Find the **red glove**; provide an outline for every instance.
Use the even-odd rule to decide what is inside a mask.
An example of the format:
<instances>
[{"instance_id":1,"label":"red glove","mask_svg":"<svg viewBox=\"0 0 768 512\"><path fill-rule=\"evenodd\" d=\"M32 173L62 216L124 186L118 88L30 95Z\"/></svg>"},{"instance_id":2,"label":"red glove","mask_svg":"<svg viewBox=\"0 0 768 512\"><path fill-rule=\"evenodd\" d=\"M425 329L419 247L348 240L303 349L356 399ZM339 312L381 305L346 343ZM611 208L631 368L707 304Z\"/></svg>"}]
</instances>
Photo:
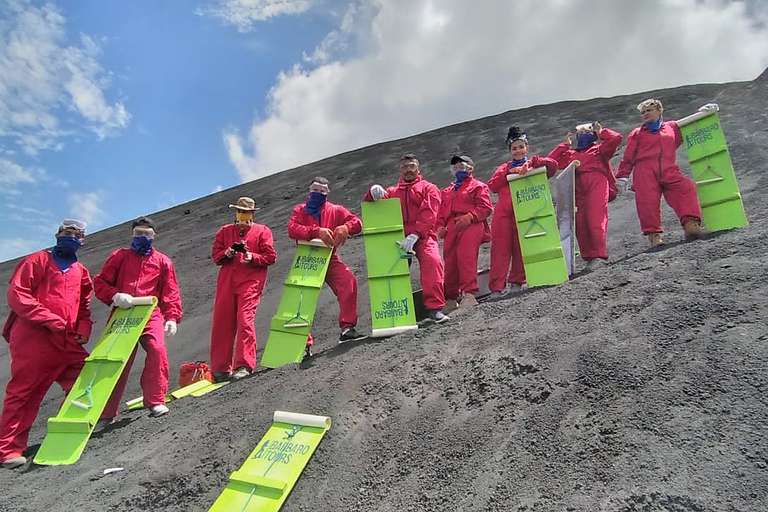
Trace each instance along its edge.
<instances>
[{"instance_id":1,"label":"red glove","mask_svg":"<svg viewBox=\"0 0 768 512\"><path fill-rule=\"evenodd\" d=\"M454 219L454 225L457 231L462 231L472 223L474 216L470 213L465 214L458 217Z\"/></svg>"},{"instance_id":2,"label":"red glove","mask_svg":"<svg viewBox=\"0 0 768 512\"><path fill-rule=\"evenodd\" d=\"M447 233L447 228L444 226L438 226L436 230L437 237L440 239L444 239Z\"/></svg>"},{"instance_id":3,"label":"red glove","mask_svg":"<svg viewBox=\"0 0 768 512\"><path fill-rule=\"evenodd\" d=\"M335 228L334 233L334 246L337 247L344 244L348 238L349 232L349 228L344 224L343 224Z\"/></svg>"},{"instance_id":4,"label":"red glove","mask_svg":"<svg viewBox=\"0 0 768 512\"><path fill-rule=\"evenodd\" d=\"M334 232L327 228L321 227L319 229L318 236L325 244L326 246L330 247L334 247Z\"/></svg>"}]
</instances>

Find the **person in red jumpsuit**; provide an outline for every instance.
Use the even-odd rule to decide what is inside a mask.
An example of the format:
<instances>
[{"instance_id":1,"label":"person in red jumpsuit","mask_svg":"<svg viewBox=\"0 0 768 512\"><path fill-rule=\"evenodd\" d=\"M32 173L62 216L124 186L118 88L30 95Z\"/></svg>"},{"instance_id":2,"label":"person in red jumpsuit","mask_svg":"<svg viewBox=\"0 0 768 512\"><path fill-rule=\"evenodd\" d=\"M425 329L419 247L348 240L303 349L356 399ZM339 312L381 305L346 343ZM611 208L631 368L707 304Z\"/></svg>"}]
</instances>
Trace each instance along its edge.
<instances>
[{"instance_id":1,"label":"person in red jumpsuit","mask_svg":"<svg viewBox=\"0 0 768 512\"><path fill-rule=\"evenodd\" d=\"M219 266L212 318L210 352L210 361L214 379L218 382L231 377L236 380L246 377L254 370L256 362L256 340L254 318L267 277L267 268L276 261L272 232L267 226L253 222L253 215L256 210L255 201L249 197L240 197L235 205L228 205L236 210L236 221L223 226L216 233L212 248L212 260Z\"/></svg>"},{"instance_id":2,"label":"person in red jumpsuit","mask_svg":"<svg viewBox=\"0 0 768 512\"><path fill-rule=\"evenodd\" d=\"M436 221L436 235L443 240L443 257L445 265L445 275L444 292L446 300L445 311L468 308L477 304L476 294L479 290L477 279L477 262L480 245L491 236L487 220L493 209L488 186L473 176L474 162L468 155L455 155L450 160L452 173L456 177L451 184L442 190L440 208Z\"/></svg>"},{"instance_id":3,"label":"person in red jumpsuit","mask_svg":"<svg viewBox=\"0 0 768 512\"><path fill-rule=\"evenodd\" d=\"M441 311L445 307L443 272L443 266L439 251L439 246L434 228L436 217L440 207L440 191L436 185L422 178L419 161L414 154L408 153L401 157L399 164L399 179L397 184L384 189L381 185L373 184L364 197L364 201L374 201L384 198L396 198L400 199L404 227L405 237L399 244L402 250L415 255L419 263L424 306L428 311L429 318L438 324L451 319Z\"/></svg>"},{"instance_id":4,"label":"person in red jumpsuit","mask_svg":"<svg viewBox=\"0 0 768 512\"><path fill-rule=\"evenodd\" d=\"M152 246L156 235L154 222L146 216L132 221L130 247L123 247L110 253L100 271L94 278L94 289L96 297L106 305L126 309L131 308L133 297L155 296L159 304L154 308L138 342L147 354L140 380L143 396L143 403L153 417L160 417L168 412L165 400L169 377L169 370L164 335L174 336L182 316L181 301L174 266L170 258ZM133 350L104 410L104 417L114 418L117 414L120 403L138 347Z\"/></svg>"},{"instance_id":5,"label":"person in red jumpsuit","mask_svg":"<svg viewBox=\"0 0 768 512\"><path fill-rule=\"evenodd\" d=\"M576 148L570 149L573 133L567 132L564 142L560 143L547 155L557 161L559 169L563 169L576 159L579 163L575 170L576 237L578 241L580 257L587 262L587 268L591 268L595 262L607 262L609 257L606 245L607 221L607 209L609 200L616 195L614 174L610 162L623 138L619 132L601 126L598 121L576 126Z\"/></svg>"},{"instance_id":6,"label":"person in red jumpsuit","mask_svg":"<svg viewBox=\"0 0 768 512\"><path fill-rule=\"evenodd\" d=\"M67 394L81 371L88 352L83 348L91 333L90 298L93 288L89 272L77 259L77 251L84 241L86 224L76 219L63 219L56 234L56 245L50 250L37 251L21 259L13 270L7 290L7 301L10 311L2 329L2 335L8 343L10 355L10 379L7 383L0 420L0 463L3 468L13 469L25 465L26 459L22 454L26 447L30 430L46 392L55 381Z\"/></svg>"},{"instance_id":7,"label":"person in red jumpsuit","mask_svg":"<svg viewBox=\"0 0 768 512\"><path fill-rule=\"evenodd\" d=\"M682 136L676 121L662 119L663 107L658 99L647 99L637 106L643 124L629 132L624 153L617 172L617 187L621 193L628 189L630 173L633 177L631 189L635 191L635 205L643 234L648 236L651 247L663 244L662 235L660 202L662 195L678 216L686 237L697 238L707 233L701 226L701 214L694 183L681 172L675 160L677 147L682 143ZM700 109L718 109L717 104L707 104Z\"/></svg>"},{"instance_id":8,"label":"person in red jumpsuit","mask_svg":"<svg viewBox=\"0 0 768 512\"><path fill-rule=\"evenodd\" d=\"M499 196L494 208L491 224L491 256L489 276L489 288L491 292L491 298L497 298L507 294L522 291L526 286L526 279L511 196L507 178L508 174L525 174L528 170L544 166L548 177L553 176L557 169L557 162L550 157L528 156L529 145L526 134L514 125L509 130L506 141L511 159L499 165L488 182L489 189Z\"/></svg>"},{"instance_id":9,"label":"person in red jumpsuit","mask_svg":"<svg viewBox=\"0 0 768 512\"><path fill-rule=\"evenodd\" d=\"M338 256L336 249L345 243L348 236L362 232L362 224L359 218L343 206L326 200L330 191L328 179L321 177L315 177L310 185L306 202L295 205L287 225L288 236L292 239L308 241L314 239L319 239L333 249L325 280L339 301L339 309L338 324L341 330L339 343L364 339L366 336L358 334L355 328L357 321L357 283L354 273ZM312 334L309 335L306 354L311 357Z\"/></svg>"}]
</instances>

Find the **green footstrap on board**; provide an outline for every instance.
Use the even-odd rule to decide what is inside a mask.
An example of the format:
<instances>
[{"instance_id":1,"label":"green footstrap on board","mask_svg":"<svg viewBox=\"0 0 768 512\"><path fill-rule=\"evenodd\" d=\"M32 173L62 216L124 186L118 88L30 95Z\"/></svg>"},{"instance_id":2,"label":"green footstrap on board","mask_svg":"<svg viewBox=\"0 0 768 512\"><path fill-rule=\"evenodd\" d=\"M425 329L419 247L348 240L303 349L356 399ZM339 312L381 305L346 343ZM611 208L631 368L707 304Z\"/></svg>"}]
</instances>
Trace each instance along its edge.
<instances>
[{"instance_id":1,"label":"green footstrap on board","mask_svg":"<svg viewBox=\"0 0 768 512\"><path fill-rule=\"evenodd\" d=\"M705 111L696 113L678 121L689 160L705 227L710 230L724 230L748 225L740 192L719 118L716 111Z\"/></svg>"},{"instance_id":2,"label":"green footstrap on board","mask_svg":"<svg viewBox=\"0 0 768 512\"><path fill-rule=\"evenodd\" d=\"M75 382L56 415L48 419L46 435L34 459L35 463L41 465L57 465L72 464L79 459L102 412L157 302L156 297L133 297L132 307L128 309L115 308Z\"/></svg>"},{"instance_id":3,"label":"green footstrap on board","mask_svg":"<svg viewBox=\"0 0 768 512\"><path fill-rule=\"evenodd\" d=\"M308 335L329 264L332 250L319 240L308 241L299 241L289 272L284 284L284 288L277 310L270 323L270 330L260 362L262 366L274 368L290 363L297 363L302 360Z\"/></svg>"},{"instance_id":4,"label":"green footstrap on board","mask_svg":"<svg viewBox=\"0 0 768 512\"><path fill-rule=\"evenodd\" d=\"M271 426L239 469L231 473L228 484L210 508L208 512L275 512L280 509L324 435L331 425L330 417L275 411Z\"/></svg>"},{"instance_id":5,"label":"green footstrap on board","mask_svg":"<svg viewBox=\"0 0 768 512\"><path fill-rule=\"evenodd\" d=\"M528 286L554 285L568 280L568 275L549 186L545 168L541 167L532 170L523 175L511 174L507 176L509 183L526 278Z\"/></svg>"},{"instance_id":6,"label":"green footstrap on board","mask_svg":"<svg viewBox=\"0 0 768 512\"><path fill-rule=\"evenodd\" d=\"M573 274L576 254L575 223L575 215L576 211L575 198L575 177L576 167L581 163L577 160L573 160L568 166L555 176L553 191L553 196L555 200L557 224L566 265L567 272L569 276Z\"/></svg>"},{"instance_id":7,"label":"green footstrap on board","mask_svg":"<svg viewBox=\"0 0 768 512\"><path fill-rule=\"evenodd\" d=\"M413 256L404 252L397 243L404 238L402 215L400 200L395 198L362 203L362 217L369 290L372 330L371 337L384 337L419 328L416 321L413 294L409 272L408 259Z\"/></svg>"}]
</instances>

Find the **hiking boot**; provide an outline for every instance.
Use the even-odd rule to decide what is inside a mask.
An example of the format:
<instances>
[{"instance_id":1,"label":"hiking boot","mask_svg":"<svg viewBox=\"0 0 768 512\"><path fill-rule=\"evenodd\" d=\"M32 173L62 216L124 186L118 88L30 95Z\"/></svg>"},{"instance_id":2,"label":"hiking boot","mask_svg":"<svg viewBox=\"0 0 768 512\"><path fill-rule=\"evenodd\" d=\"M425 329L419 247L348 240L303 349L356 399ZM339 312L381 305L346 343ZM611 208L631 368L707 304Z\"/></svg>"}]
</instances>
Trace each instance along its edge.
<instances>
[{"instance_id":1,"label":"hiking boot","mask_svg":"<svg viewBox=\"0 0 768 512\"><path fill-rule=\"evenodd\" d=\"M148 407L150 413L150 417L159 417L164 415L169 412L169 408L163 404L156 404Z\"/></svg>"},{"instance_id":2,"label":"hiking boot","mask_svg":"<svg viewBox=\"0 0 768 512\"><path fill-rule=\"evenodd\" d=\"M443 311L450 312L455 310L459 308L459 304L457 300L455 299L446 299L446 302Z\"/></svg>"},{"instance_id":3,"label":"hiking boot","mask_svg":"<svg viewBox=\"0 0 768 512\"><path fill-rule=\"evenodd\" d=\"M241 366L234 371L231 376L231 379L237 381L249 376L251 372L247 367L243 366Z\"/></svg>"},{"instance_id":4,"label":"hiking boot","mask_svg":"<svg viewBox=\"0 0 768 512\"><path fill-rule=\"evenodd\" d=\"M214 383L218 383L226 381L230 379L230 372L212 372L213 380Z\"/></svg>"},{"instance_id":5,"label":"hiking boot","mask_svg":"<svg viewBox=\"0 0 768 512\"><path fill-rule=\"evenodd\" d=\"M24 456L18 455L20 456L11 457L2 461L0 464L4 469L15 469L26 464L27 460Z\"/></svg>"},{"instance_id":6,"label":"hiking boot","mask_svg":"<svg viewBox=\"0 0 768 512\"><path fill-rule=\"evenodd\" d=\"M431 319L437 324L450 320L450 318L446 315L439 309L432 309L428 311L428 317Z\"/></svg>"},{"instance_id":7,"label":"hiking boot","mask_svg":"<svg viewBox=\"0 0 768 512\"><path fill-rule=\"evenodd\" d=\"M469 293L465 293L459 305L459 309L467 309L477 305L478 302L474 295Z\"/></svg>"},{"instance_id":8,"label":"hiking boot","mask_svg":"<svg viewBox=\"0 0 768 512\"><path fill-rule=\"evenodd\" d=\"M661 233L655 232L657 233L650 233L647 235L649 239L650 245L653 248L661 245L664 244L663 239L662 241Z\"/></svg>"},{"instance_id":9,"label":"hiking boot","mask_svg":"<svg viewBox=\"0 0 768 512\"><path fill-rule=\"evenodd\" d=\"M115 418L113 417L109 417L111 418L100 418L96 423L94 427L94 432L99 431L114 423L115 422Z\"/></svg>"},{"instance_id":10,"label":"hiking boot","mask_svg":"<svg viewBox=\"0 0 768 512\"><path fill-rule=\"evenodd\" d=\"M701 227L701 221L698 219L691 219L686 222L684 226L684 230L686 238L698 238L705 235L709 233L709 231L705 230Z\"/></svg>"},{"instance_id":11,"label":"hiking boot","mask_svg":"<svg viewBox=\"0 0 768 512\"><path fill-rule=\"evenodd\" d=\"M354 327L348 327L343 329L340 335L339 342L341 344L350 341L356 341L361 340L366 338L368 336L357 333Z\"/></svg>"}]
</instances>

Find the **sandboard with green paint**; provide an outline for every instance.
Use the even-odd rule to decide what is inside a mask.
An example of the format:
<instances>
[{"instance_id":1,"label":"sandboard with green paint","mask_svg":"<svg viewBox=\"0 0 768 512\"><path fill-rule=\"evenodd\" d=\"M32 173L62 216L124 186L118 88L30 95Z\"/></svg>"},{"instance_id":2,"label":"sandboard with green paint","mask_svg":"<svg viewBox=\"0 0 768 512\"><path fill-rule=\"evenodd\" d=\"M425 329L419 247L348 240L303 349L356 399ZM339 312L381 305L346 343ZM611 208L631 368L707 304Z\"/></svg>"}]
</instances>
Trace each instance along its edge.
<instances>
[{"instance_id":1,"label":"sandboard with green paint","mask_svg":"<svg viewBox=\"0 0 768 512\"><path fill-rule=\"evenodd\" d=\"M260 362L262 366L274 368L290 363L301 362L306 344L307 338L317 305L319 295L324 282L330 260L332 249L319 240L299 241L289 272L284 284L284 289L275 314L270 321L270 330Z\"/></svg>"},{"instance_id":2,"label":"sandboard with green paint","mask_svg":"<svg viewBox=\"0 0 768 512\"><path fill-rule=\"evenodd\" d=\"M748 225L740 192L719 118L716 111L705 111L696 113L678 121L690 164L705 227L710 230L724 230Z\"/></svg>"},{"instance_id":3,"label":"sandboard with green paint","mask_svg":"<svg viewBox=\"0 0 768 512\"><path fill-rule=\"evenodd\" d=\"M35 463L41 465L57 465L72 464L79 459L102 412L157 302L156 297L133 297L131 309L114 308L110 317L75 382L56 415L48 419L46 436L34 458Z\"/></svg>"},{"instance_id":4,"label":"sandboard with green paint","mask_svg":"<svg viewBox=\"0 0 768 512\"><path fill-rule=\"evenodd\" d=\"M412 255L405 253L396 243L404 238L404 233L400 200L395 198L362 203L362 216L372 327L372 337L390 336L418 328L416 320L413 295L409 271L408 260Z\"/></svg>"},{"instance_id":5,"label":"sandboard with green paint","mask_svg":"<svg viewBox=\"0 0 768 512\"><path fill-rule=\"evenodd\" d=\"M545 168L541 167L528 171L525 175L511 174L507 176L511 193L527 284L531 287L558 284L568 280L568 275L549 186Z\"/></svg>"},{"instance_id":6,"label":"sandboard with green paint","mask_svg":"<svg viewBox=\"0 0 768 512\"><path fill-rule=\"evenodd\" d=\"M231 473L228 484L210 508L208 512L274 512L280 509L330 425L332 420L328 417L277 411L273 415L273 423L243 464L239 469Z\"/></svg>"},{"instance_id":7,"label":"sandboard with green paint","mask_svg":"<svg viewBox=\"0 0 768 512\"><path fill-rule=\"evenodd\" d=\"M216 390L228 384L228 381L214 383L205 379L202 379L175 389L167 393L165 398L166 403L176 399L182 398L186 396L199 397ZM140 409L144 407L143 401L143 397L138 397L124 403L129 411Z\"/></svg>"}]
</instances>

